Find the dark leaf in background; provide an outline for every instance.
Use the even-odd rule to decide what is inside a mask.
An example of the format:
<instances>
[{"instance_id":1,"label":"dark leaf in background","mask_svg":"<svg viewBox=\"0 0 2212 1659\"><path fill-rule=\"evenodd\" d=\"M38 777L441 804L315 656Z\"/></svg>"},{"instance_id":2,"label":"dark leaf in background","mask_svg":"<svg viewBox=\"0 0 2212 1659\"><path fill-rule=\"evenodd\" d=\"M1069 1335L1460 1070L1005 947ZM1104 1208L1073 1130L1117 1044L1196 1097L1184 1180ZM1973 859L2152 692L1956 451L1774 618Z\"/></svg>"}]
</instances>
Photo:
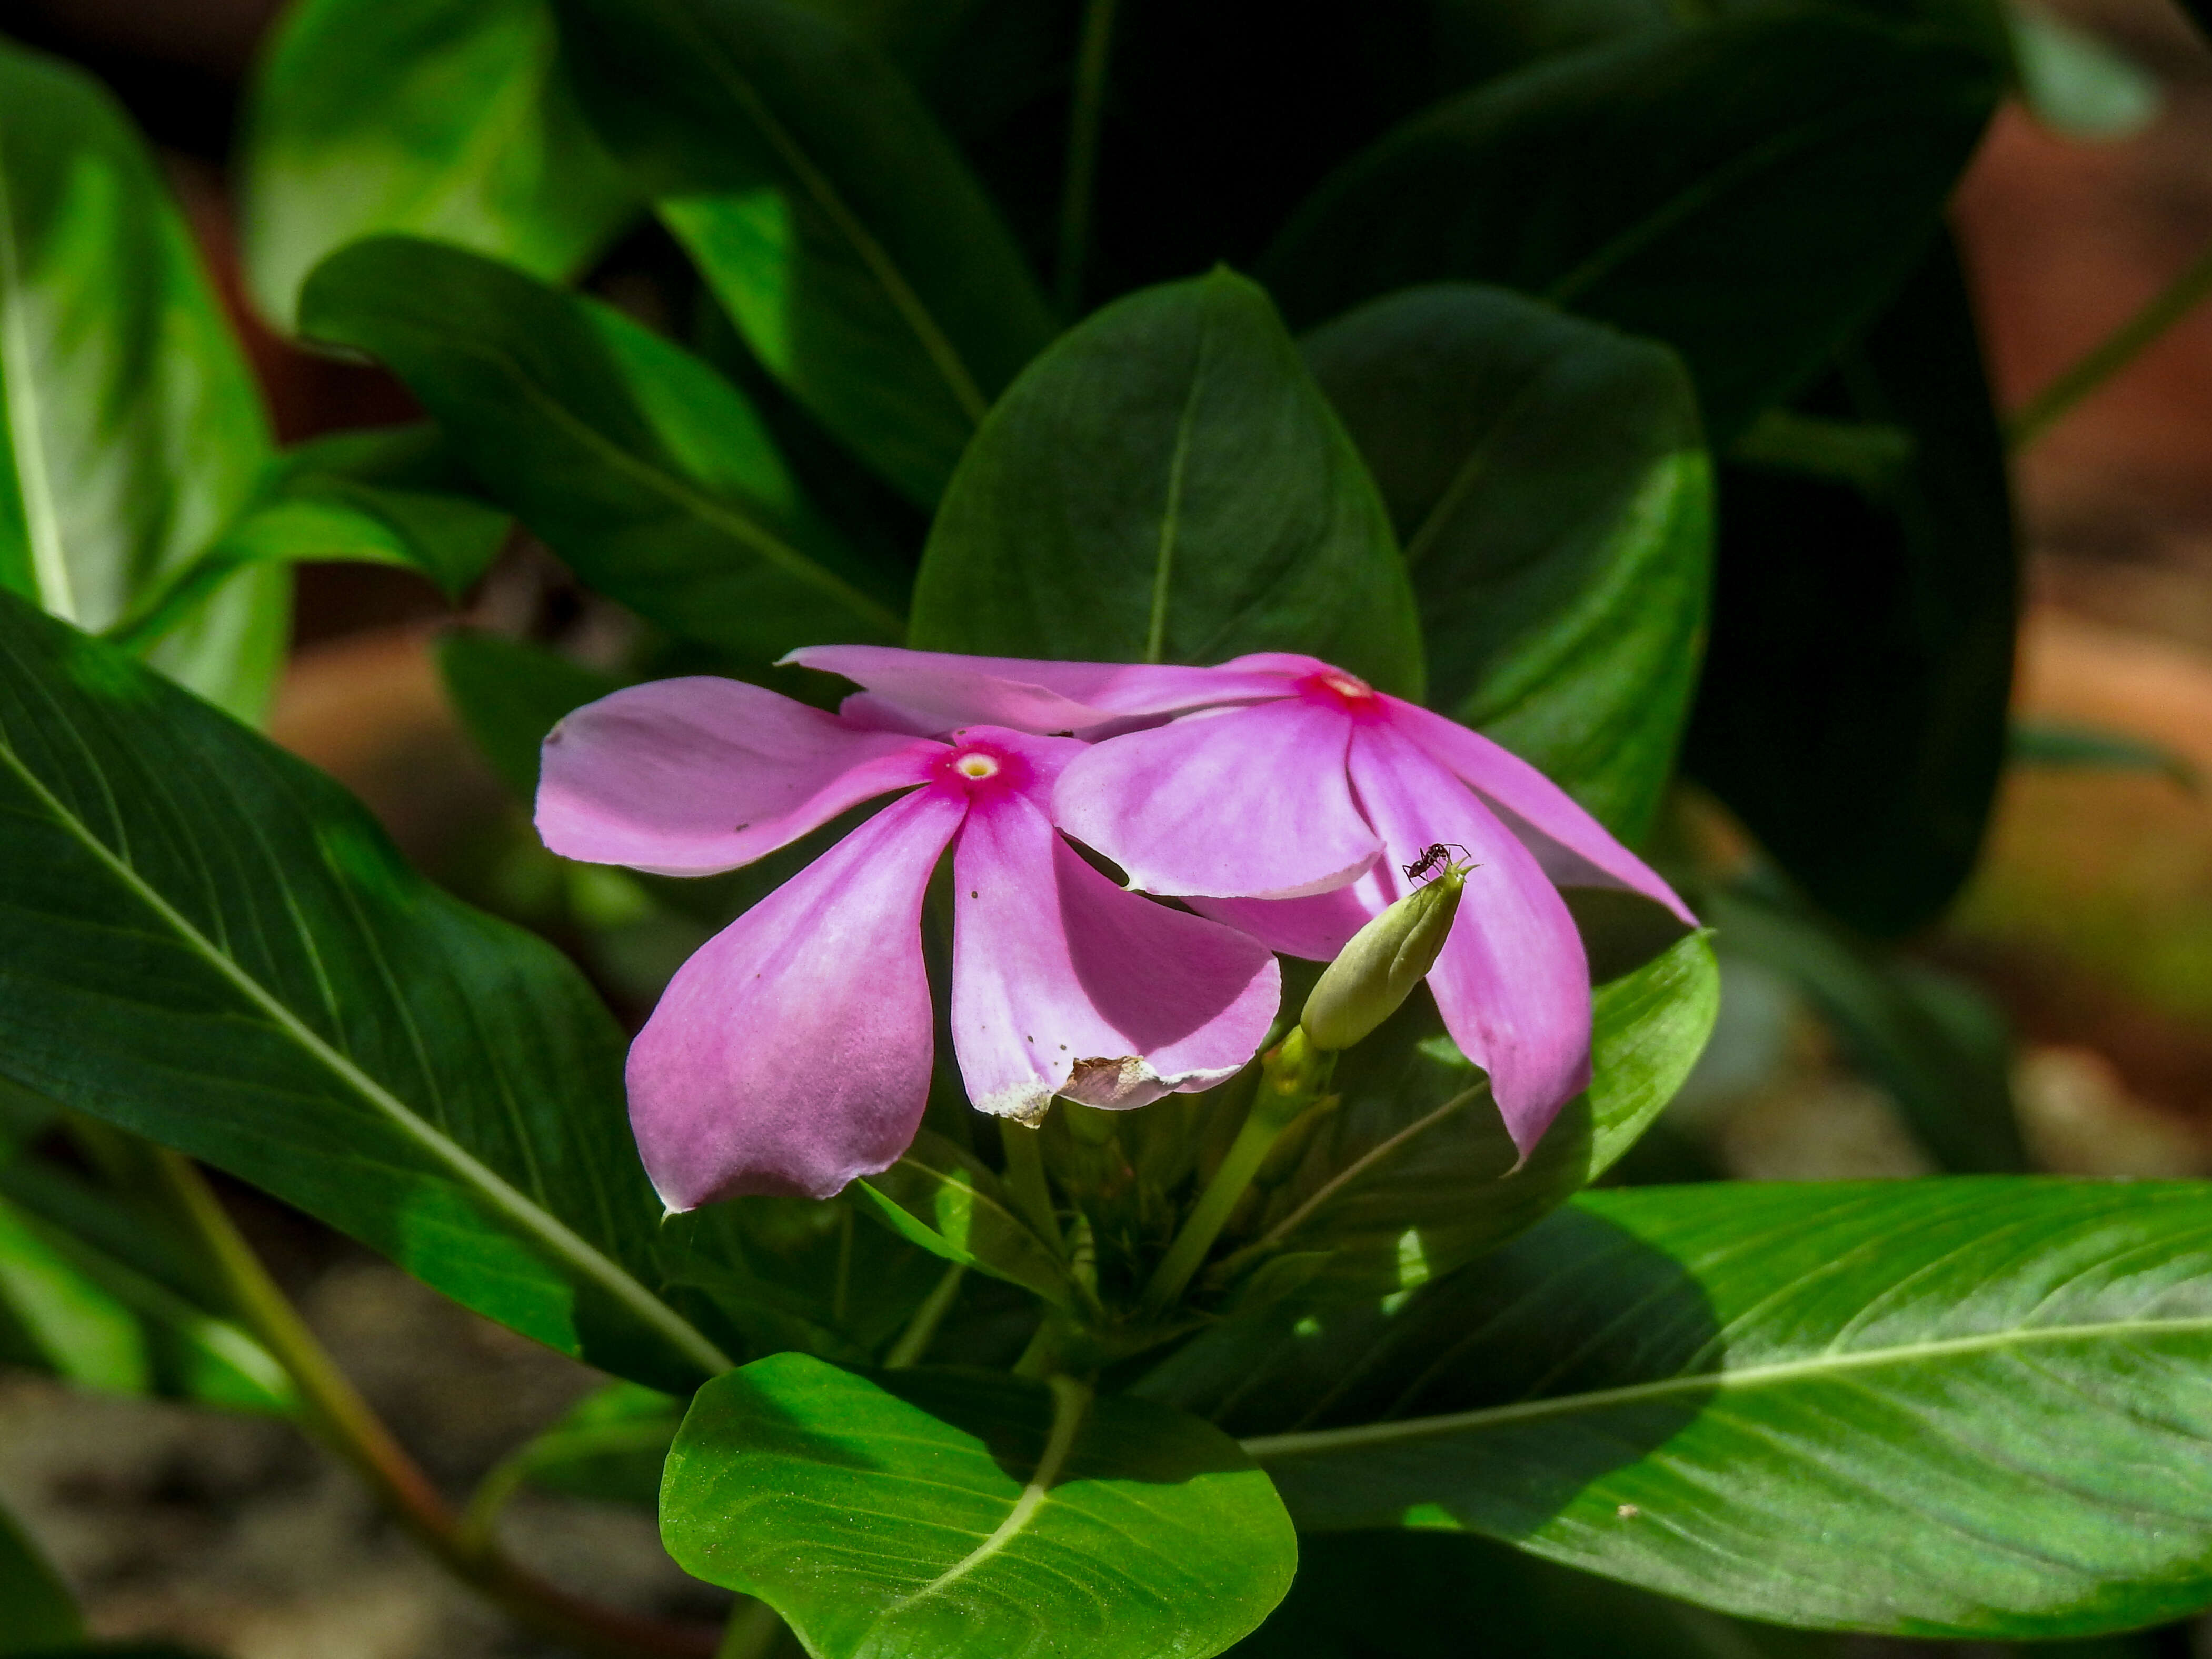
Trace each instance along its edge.
<instances>
[{"instance_id":1,"label":"dark leaf in background","mask_svg":"<svg viewBox=\"0 0 2212 1659\"><path fill-rule=\"evenodd\" d=\"M1066 1306L1074 1297L1067 1267L1019 1214L994 1171L943 1137L925 1130L892 1168L855 1184L855 1195L897 1234L936 1255L1030 1290L1050 1304Z\"/></svg>"},{"instance_id":2,"label":"dark leaf in background","mask_svg":"<svg viewBox=\"0 0 2212 1659\"><path fill-rule=\"evenodd\" d=\"M1199 1420L1150 1402L1093 1394L1065 1376L1046 1382L975 1372L907 1370L861 1376L796 1354L757 1361L701 1389L671 1454L660 1511L664 1541L689 1572L768 1601L821 1659L988 1652L994 1658L1206 1659L1255 1627L1288 1588L1296 1565L1296 1540L1273 1488L1229 1439ZM854 1515L869 1516L866 1539L855 1547Z\"/></svg>"},{"instance_id":3,"label":"dark leaf in background","mask_svg":"<svg viewBox=\"0 0 2212 1659\"><path fill-rule=\"evenodd\" d=\"M270 448L258 396L187 233L142 142L106 91L72 67L0 42L0 586L94 631L118 622L185 568L252 494ZM283 656L289 618L289 576L271 568L243 576L167 635L150 653L155 665L246 719L259 717Z\"/></svg>"},{"instance_id":4,"label":"dark leaf in background","mask_svg":"<svg viewBox=\"0 0 2212 1659\"><path fill-rule=\"evenodd\" d=\"M570 70L601 133L632 169L757 356L826 427L919 504L933 504L989 403L1053 334L1053 321L1030 272L991 202L917 96L884 56L828 17L781 0L556 0Z\"/></svg>"},{"instance_id":5,"label":"dark leaf in background","mask_svg":"<svg viewBox=\"0 0 2212 1659\"><path fill-rule=\"evenodd\" d=\"M359 805L321 775L88 638L0 595L0 1071L21 1086L225 1168L366 1243L465 1305L618 1374L686 1385L724 1364L714 1347L654 1295L657 1203L638 1164L622 1109L622 1036L583 980L548 945L447 898L411 871Z\"/></svg>"},{"instance_id":6,"label":"dark leaf in background","mask_svg":"<svg viewBox=\"0 0 2212 1659\"><path fill-rule=\"evenodd\" d=\"M1393 289L1451 277L1498 283L1674 346L1690 367L1713 441L1725 446L1759 411L1802 387L1899 286L1938 229L1938 215L2002 89L2002 67L1986 53L1940 34L1913 34L1840 10L1807 9L1727 18L1680 34L1647 33L1548 60L1448 101L1407 124L1338 173L1287 227L1258 269L1295 326L1306 327Z\"/></svg>"},{"instance_id":7,"label":"dark leaf in background","mask_svg":"<svg viewBox=\"0 0 2212 1659\"><path fill-rule=\"evenodd\" d=\"M405 380L488 491L553 547L586 584L673 632L760 664L804 643L896 639L905 576L865 562L803 500L768 434L741 395L699 359L601 303L558 290L480 256L408 238L383 238L351 246L317 269L301 298L301 327L310 337L372 352Z\"/></svg>"},{"instance_id":8,"label":"dark leaf in background","mask_svg":"<svg viewBox=\"0 0 2212 1659\"><path fill-rule=\"evenodd\" d=\"M586 666L549 648L480 631L459 629L441 634L433 647L449 702L487 761L520 801L535 802L542 743L555 725L569 712L622 688L623 680Z\"/></svg>"},{"instance_id":9,"label":"dark leaf in background","mask_svg":"<svg viewBox=\"0 0 2212 1659\"><path fill-rule=\"evenodd\" d=\"M1821 1659L1841 1656L1835 1639L1747 1623L1542 1561L1480 1537L1437 1530L1314 1534L1300 1537L1299 1572L1290 1595L1260 1630L1231 1651L1231 1659L1469 1659L1470 1654L1527 1659Z\"/></svg>"},{"instance_id":10,"label":"dark leaf in background","mask_svg":"<svg viewBox=\"0 0 2212 1659\"><path fill-rule=\"evenodd\" d=\"M1503 290L1456 283L1426 286L1372 302L1317 330L1303 343L1307 361L1372 470L1405 551L1428 643L1431 704L1534 763L1626 841L1639 840L1661 802L1696 683L1711 577L1711 483L1690 382L1672 352Z\"/></svg>"},{"instance_id":11,"label":"dark leaf in background","mask_svg":"<svg viewBox=\"0 0 2212 1659\"><path fill-rule=\"evenodd\" d=\"M265 47L252 88L240 147L242 231L246 275L261 312L280 328L292 327L300 286L319 260L349 241L386 232L416 234L468 247L554 281L574 275L642 210L633 185L594 138L556 69L558 40L547 0L305 0L289 8Z\"/></svg>"},{"instance_id":12,"label":"dark leaf in background","mask_svg":"<svg viewBox=\"0 0 2212 1659\"><path fill-rule=\"evenodd\" d=\"M1397 694L1419 697L1422 648L1411 590L1376 485L1260 289L1226 270L1134 295L1098 313L1054 343L994 407L946 493L916 581L910 644L927 649L1083 659L1212 664L1249 651L1303 651L1341 665Z\"/></svg>"},{"instance_id":13,"label":"dark leaf in background","mask_svg":"<svg viewBox=\"0 0 2212 1659\"><path fill-rule=\"evenodd\" d=\"M83 1625L74 1601L34 1544L19 1528L4 1510L0 1510L0 1656L20 1656L66 1646L83 1640Z\"/></svg>"},{"instance_id":14,"label":"dark leaf in background","mask_svg":"<svg viewBox=\"0 0 2212 1659\"><path fill-rule=\"evenodd\" d=\"M1405 1301L1287 1327L1218 1414L1270 1472L1304 1528L1463 1524L1560 1561L1747 1617L1902 1634L2030 1639L2131 1629L2195 1613L2212 1598L2212 1188L1961 1176L1913 1182L1710 1185L1587 1193L1502 1253Z\"/></svg>"},{"instance_id":15,"label":"dark leaf in background","mask_svg":"<svg viewBox=\"0 0 2212 1659\"><path fill-rule=\"evenodd\" d=\"M1929 258L1881 323L1847 352L1811 407L1814 421L1782 419L1749 434L1756 462L1724 468L1721 545L1713 634L1685 758L1687 769L1721 796L1814 900L1865 933L1893 936L1931 921L1957 892L1978 852L2004 759L2020 573L2002 450L1957 262L1946 244ZM1886 471L1820 437L1856 432L1838 416L1905 436L1906 447Z\"/></svg>"}]
</instances>

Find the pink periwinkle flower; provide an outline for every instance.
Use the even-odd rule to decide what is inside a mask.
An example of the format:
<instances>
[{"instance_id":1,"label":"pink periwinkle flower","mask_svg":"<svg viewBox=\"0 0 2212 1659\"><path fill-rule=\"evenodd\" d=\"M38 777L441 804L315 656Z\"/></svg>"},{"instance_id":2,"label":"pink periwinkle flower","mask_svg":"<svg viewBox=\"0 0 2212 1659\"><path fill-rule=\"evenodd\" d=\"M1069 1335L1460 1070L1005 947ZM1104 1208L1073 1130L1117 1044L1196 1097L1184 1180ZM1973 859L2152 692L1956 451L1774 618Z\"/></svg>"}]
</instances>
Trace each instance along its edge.
<instances>
[{"instance_id":1,"label":"pink periwinkle flower","mask_svg":"<svg viewBox=\"0 0 2212 1659\"><path fill-rule=\"evenodd\" d=\"M1462 846L1474 862L1456 921L1428 981L1449 1034L1486 1073L1506 1127L1523 1154L1589 1079L1592 1004L1585 951L1556 884L1623 886L1656 900L1690 926L1695 919L1668 886L1536 769L1480 734L1312 658L1285 653L1249 654L1214 668L1032 661L839 646L801 650L790 659L847 677L865 689L845 705L856 719L908 732L930 732L974 720L1099 738L1060 771L1053 801L1056 823L1125 869L1132 888L1175 896L1291 956L1331 959L1364 922L1411 888L1402 869L1435 842Z\"/></svg>"},{"instance_id":2,"label":"pink periwinkle flower","mask_svg":"<svg viewBox=\"0 0 2212 1659\"><path fill-rule=\"evenodd\" d=\"M1128 892L1097 872L1056 832L1049 814L1053 787L1084 744L980 722L939 738L868 728L738 681L691 677L618 691L568 716L545 741L536 821L546 845L567 857L674 875L704 875L749 863L876 795L906 792L714 937L678 970L630 1050L627 1070L631 1118L648 1175L672 1210L746 1194L826 1195L896 1161L917 1133L932 1074L933 1018L919 931L925 889L950 844L954 911L950 1029L970 1099L984 1112L1033 1121L1057 1094L1105 1108L1127 1108L1227 1079L1262 1041L1279 1000L1279 970L1268 949L1244 933Z\"/></svg>"}]
</instances>

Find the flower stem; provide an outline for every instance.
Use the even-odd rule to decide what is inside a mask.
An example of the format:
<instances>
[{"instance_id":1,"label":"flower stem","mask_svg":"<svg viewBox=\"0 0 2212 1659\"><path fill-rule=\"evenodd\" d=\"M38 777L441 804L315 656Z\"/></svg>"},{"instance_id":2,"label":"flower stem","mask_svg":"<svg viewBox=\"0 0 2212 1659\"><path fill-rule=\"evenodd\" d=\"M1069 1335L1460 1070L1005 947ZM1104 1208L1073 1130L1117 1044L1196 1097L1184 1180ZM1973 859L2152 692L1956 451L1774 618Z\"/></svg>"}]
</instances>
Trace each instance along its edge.
<instances>
[{"instance_id":1,"label":"flower stem","mask_svg":"<svg viewBox=\"0 0 2212 1659\"><path fill-rule=\"evenodd\" d=\"M289 1375L300 1395L305 1426L363 1478L396 1520L451 1572L496 1602L534 1633L601 1659L711 1659L717 1647L713 1632L674 1626L584 1602L532 1575L500 1553L487 1528L465 1528L431 1482L332 1359L268 1273L197 1168L180 1154L161 1148L155 1167L164 1195L206 1252L235 1314Z\"/></svg>"},{"instance_id":2,"label":"flower stem","mask_svg":"<svg viewBox=\"0 0 2212 1659\"><path fill-rule=\"evenodd\" d=\"M1261 1078L1243 1127L1147 1285L1139 1304L1142 1314L1154 1319L1164 1315L1177 1301L1205 1260L1277 1139L1321 1096L1334 1067L1335 1053L1314 1049L1300 1025L1263 1060Z\"/></svg>"},{"instance_id":3,"label":"flower stem","mask_svg":"<svg viewBox=\"0 0 2212 1659\"><path fill-rule=\"evenodd\" d=\"M887 1369L904 1369L920 1363L941 1322L956 1301L967 1270L964 1263L953 1262L917 1310L884 1361Z\"/></svg>"},{"instance_id":4,"label":"flower stem","mask_svg":"<svg viewBox=\"0 0 2212 1659\"><path fill-rule=\"evenodd\" d=\"M1042 1161L1040 1131L1008 1119L999 1119L1006 1160L1006 1173L1013 1200L1040 1237L1057 1252L1064 1252L1065 1242L1060 1232Z\"/></svg>"},{"instance_id":5,"label":"flower stem","mask_svg":"<svg viewBox=\"0 0 2212 1659\"><path fill-rule=\"evenodd\" d=\"M2208 248L2148 303L2024 404L2005 423L2008 447L2015 452L2027 447L2068 411L2125 366L2212 293L2212 248Z\"/></svg>"},{"instance_id":6,"label":"flower stem","mask_svg":"<svg viewBox=\"0 0 2212 1659\"><path fill-rule=\"evenodd\" d=\"M1114 26L1115 0L1087 0L1072 94L1055 276L1055 296L1064 317L1072 318L1079 308L1088 255L1103 104Z\"/></svg>"}]
</instances>

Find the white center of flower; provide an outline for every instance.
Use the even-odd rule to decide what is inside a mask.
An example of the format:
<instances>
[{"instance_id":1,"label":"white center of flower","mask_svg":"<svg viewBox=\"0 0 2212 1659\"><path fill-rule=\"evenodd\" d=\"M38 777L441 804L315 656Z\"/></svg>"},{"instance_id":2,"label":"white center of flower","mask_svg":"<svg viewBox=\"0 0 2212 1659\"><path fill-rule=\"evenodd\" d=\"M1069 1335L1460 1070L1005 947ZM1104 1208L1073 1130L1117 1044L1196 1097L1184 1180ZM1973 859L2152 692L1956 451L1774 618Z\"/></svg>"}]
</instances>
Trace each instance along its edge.
<instances>
[{"instance_id":1,"label":"white center of flower","mask_svg":"<svg viewBox=\"0 0 2212 1659\"><path fill-rule=\"evenodd\" d=\"M1349 676L1329 675L1322 677L1322 684L1346 698L1357 701L1372 698L1372 690L1364 683Z\"/></svg>"},{"instance_id":2,"label":"white center of flower","mask_svg":"<svg viewBox=\"0 0 2212 1659\"><path fill-rule=\"evenodd\" d=\"M972 751L960 757L954 763L955 769L964 777L973 780L983 780L996 775L1001 768L996 758L986 753Z\"/></svg>"}]
</instances>

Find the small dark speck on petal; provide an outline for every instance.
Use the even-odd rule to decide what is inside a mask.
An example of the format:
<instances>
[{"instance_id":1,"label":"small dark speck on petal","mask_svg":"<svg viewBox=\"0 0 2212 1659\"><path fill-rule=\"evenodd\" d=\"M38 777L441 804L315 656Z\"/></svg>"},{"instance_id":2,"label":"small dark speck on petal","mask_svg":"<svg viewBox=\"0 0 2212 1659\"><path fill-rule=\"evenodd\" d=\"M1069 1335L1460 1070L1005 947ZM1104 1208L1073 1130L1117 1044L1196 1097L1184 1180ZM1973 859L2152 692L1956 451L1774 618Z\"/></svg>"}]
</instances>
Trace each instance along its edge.
<instances>
[{"instance_id":1,"label":"small dark speck on petal","mask_svg":"<svg viewBox=\"0 0 2212 1659\"><path fill-rule=\"evenodd\" d=\"M735 827L736 831L741 832L750 828L750 823L738 823Z\"/></svg>"},{"instance_id":2,"label":"small dark speck on petal","mask_svg":"<svg viewBox=\"0 0 2212 1659\"><path fill-rule=\"evenodd\" d=\"M1025 1041L1034 1044L1035 1040L1033 1036L1025 1036Z\"/></svg>"},{"instance_id":3,"label":"small dark speck on petal","mask_svg":"<svg viewBox=\"0 0 2212 1659\"><path fill-rule=\"evenodd\" d=\"M971 890L970 896L973 900L980 897L979 890Z\"/></svg>"}]
</instances>

